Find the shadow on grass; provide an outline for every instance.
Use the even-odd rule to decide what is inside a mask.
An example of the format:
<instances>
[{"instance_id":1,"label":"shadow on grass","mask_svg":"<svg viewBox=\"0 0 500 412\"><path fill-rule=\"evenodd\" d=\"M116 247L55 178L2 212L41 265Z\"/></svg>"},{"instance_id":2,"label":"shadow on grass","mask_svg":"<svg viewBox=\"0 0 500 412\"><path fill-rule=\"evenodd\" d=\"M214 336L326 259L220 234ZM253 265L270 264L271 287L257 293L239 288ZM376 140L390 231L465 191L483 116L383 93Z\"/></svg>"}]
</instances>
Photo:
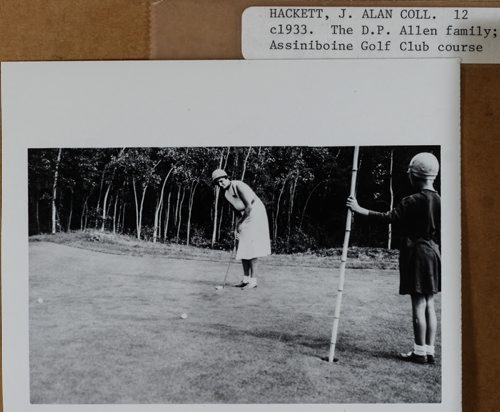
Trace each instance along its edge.
<instances>
[{"instance_id":1,"label":"shadow on grass","mask_svg":"<svg viewBox=\"0 0 500 412\"><path fill-rule=\"evenodd\" d=\"M338 344L337 349L335 353L335 362L341 361L345 359L347 354L351 364L353 360L353 356L360 355L365 359L371 358L374 360L384 360L395 361L399 363L403 362L399 358L397 353L390 352L377 350L366 350L358 347L354 347L344 348L343 345ZM329 361L328 356L322 355L318 355L317 358L323 361ZM329 349L328 347L324 347L325 351L328 353Z\"/></svg>"},{"instance_id":2,"label":"shadow on grass","mask_svg":"<svg viewBox=\"0 0 500 412\"><path fill-rule=\"evenodd\" d=\"M329 346L329 342L323 338L317 337L313 337L303 334L295 334L284 332L273 331L264 329L240 329L222 324L212 324L213 329L217 329L217 333L213 332L214 335L220 336L221 332L231 338L237 338L242 337L246 338L250 336L256 338L270 340L289 345L294 346L296 345L305 347L316 350L323 350Z\"/></svg>"},{"instance_id":3,"label":"shadow on grass","mask_svg":"<svg viewBox=\"0 0 500 412\"><path fill-rule=\"evenodd\" d=\"M261 329L246 329L236 328L222 324L213 324L210 326L218 332L207 332L219 336L222 334L227 337L233 339L253 337L273 341L294 347L301 346L312 350L318 354L312 356L323 361L328 361L328 357L324 354L329 352L330 346L330 340L323 337L314 337L304 334L295 334L287 332L281 332L273 330ZM401 360L397 351L393 351L370 349L354 344L338 342L335 361L344 358L347 353L352 362L354 358L386 360L402 365L408 363Z\"/></svg>"}]
</instances>

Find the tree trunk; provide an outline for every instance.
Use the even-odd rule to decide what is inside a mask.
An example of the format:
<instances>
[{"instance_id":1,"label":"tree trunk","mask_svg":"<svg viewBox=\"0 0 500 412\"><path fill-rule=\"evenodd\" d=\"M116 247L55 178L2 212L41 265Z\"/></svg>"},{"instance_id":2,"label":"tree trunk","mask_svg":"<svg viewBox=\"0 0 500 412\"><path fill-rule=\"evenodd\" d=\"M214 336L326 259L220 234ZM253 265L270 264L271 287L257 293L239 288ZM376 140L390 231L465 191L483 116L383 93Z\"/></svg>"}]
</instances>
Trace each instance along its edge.
<instances>
[{"instance_id":1,"label":"tree trunk","mask_svg":"<svg viewBox=\"0 0 500 412\"><path fill-rule=\"evenodd\" d=\"M159 216L161 209L163 201L163 199L159 198L158 198L156 203L154 215L153 232L153 238L152 243L156 243L160 225L159 224L159 220L160 216Z\"/></svg>"},{"instance_id":2,"label":"tree trunk","mask_svg":"<svg viewBox=\"0 0 500 412\"><path fill-rule=\"evenodd\" d=\"M177 228L176 241L177 242L179 242L180 229L181 225L182 217L182 205L184 200L185 194L185 188L183 188L182 193L182 195L179 207L179 212Z\"/></svg>"},{"instance_id":3,"label":"tree trunk","mask_svg":"<svg viewBox=\"0 0 500 412\"><path fill-rule=\"evenodd\" d=\"M224 164L222 168L225 170L227 166L229 156L230 152L230 147L227 147L227 153L225 159Z\"/></svg>"},{"instance_id":4,"label":"tree trunk","mask_svg":"<svg viewBox=\"0 0 500 412\"><path fill-rule=\"evenodd\" d=\"M228 160L230 153L230 146L228 146L227 149L227 154L224 163L223 169L225 170L227 167ZM234 213L233 211L232 217L232 221L231 224L234 232ZM236 239L233 239L233 248L237 247L236 246ZM219 240L220 238L220 229L219 231ZM220 228L220 225L219 226Z\"/></svg>"},{"instance_id":5,"label":"tree trunk","mask_svg":"<svg viewBox=\"0 0 500 412\"><path fill-rule=\"evenodd\" d=\"M84 225L84 229L82 230L86 231L88 222L88 215L89 211L87 203L86 205L85 216Z\"/></svg>"},{"instance_id":6,"label":"tree trunk","mask_svg":"<svg viewBox=\"0 0 500 412\"><path fill-rule=\"evenodd\" d=\"M161 190L159 199L156 206L154 218L153 239L153 243L156 243L158 232L159 227L160 225L159 220L160 222L161 215L160 213L163 206L164 191L166 183L169 177L173 170L173 166L168 172L163 182Z\"/></svg>"},{"instance_id":7,"label":"tree trunk","mask_svg":"<svg viewBox=\"0 0 500 412\"><path fill-rule=\"evenodd\" d=\"M140 239L140 235L139 218L139 209L137 193L135 178L132 179L133 186L134 196L136 212L136 231L137 239L141 240Z\"/></svg>"},{"instance_id":8,"label":"tree trunk","mask_svg":"<svg viewBox=\"0 0 500 412\"><path fill-rule=\"evenodd\" d=\"M71 196L70 199L70 210L68 220L67 230L68 234L71 230L71 228L73 209L73 189L70 189Z\"/></svg>"},{"instance_id":9,"label":"tree trunk","mask_svg":"<svg viewBox=\"0 0 500 412\"><path fill-rule=\"evenodd\" d=\"M257 152L257 156L256 163L260 169L262 167L261 160L261 146L259 146ZM252 188L254 188L255 187L257 175L255 173L253 179L252 184Z\"/></svg>"},{"instance_id":10,"label":"tree trunk","mask_svg":"<svg viewBox=\"0 0 500 412\"><path fill-rule=\"evenodd\" d=\"M102 221L101 231L104 231L105 225L106 215L109 214L109 208L107 209L106 205L108 196L112 185L113 180L116 170L116 164L113 168L109 184L104 197L103 204L102 217L103 223ZM110 161L104 168L102 173L97 206L96 209L96 218L95 227L97 230L98 224L98 220L100 201L102 190L104 183L105 172L112 161ZM121 158L126 149L127 148L122 148L118 154L117 159Z\"/></svg>"},{"instance_id":11,"label":"tree trunk","mask_svg":"<svg viewBox=\"0 0 500 412\"><path fill-rule=\"evenodd\" d=\"M288 221L287 242L287 249L289 249L291 233L291 217L293 213L294 198L295 196L296 189L298 178L298 176L296 176L293 182L290 186L290 192L289 190L290 195L289 206L288 217Z\"/></svg>"},{"instance_id":12,"label":"tree trunk","mask_svg":"<svg viewBox=\"0 0 500 412\"><path fill-rule=\"evenodd\" d=\"M248 149L243 165L243 169L241 179L243 182L245 174L247 162L252 149L251 145Z\"/></svg>"},{"instance_id":13,"label":"tree trunk","mask_svg":"<svg viewBox=\"0 0 500 412\"><path fill-rule=\"evenodd\" d=\"M108 203L107 208L106 216L109 217L110 215L110 210L113 203L113 197L111 196ZM116 195L117 197L118 195L118 191Z\"/></svg>"},{"instance_id":14,"label":"tree trunk","mask_svg":"<svg viewBox=\"0 0 500 412\"><path fill-rule=\"evenodd\" d=\"M165 206L165 202L166 201L162 200L158 214L158 229L157 238L160 239L161 239L163 235L162 230L163 232L163 225L162 221L163 211Z\"/></svg>"},{"instance_id":15,"label":"tree trunk","mask_svg":"<svg viewBox=\"0 0 500 412\"><path fill-rule=\"evenodd\" d=\"M109 218L111 214L110 212L112 204L113 204L113 200L114 200L112 196L110 196L108 203L107 201L106 214L106 218Z\"/></svg>"},{"instance_id":16,"label":"tree trunk","mask_svg":"<svg viewBox=\"0 0 500 412\"><path fill-rule=\"evenodd\" d=\"M212 234L211 247L215 247L214 246L216 239L217 224L218 218L218 202L219 198L220 188L219 186L215 186L214 189L214 210L213 227ZM221 153L221 155L219 163L219 168L222 168L222 165L224 153L224 148Z\"/></svg>"},{"instance_id":17,"label":"tree trunk","mask_svg":"<svg viewBox=\"0 0 500 412\"><path fill-rule=\"evenodd\" d=\"M39 202L38 195L37 193L36 208L36 215L37 229L37 233L40 233L40 228L39 211Z\"/></svg>"},{"instance_id":18,"label":"tree trunk","mask_svg":"<svg viewBox=\"0 0 500 412\"><path fill-rule=\"evenodd\" d=\"M392 210L394 206L393 180L393 161L394 149L391 149L390 156L389 180L390 198L390 210ZM391 250L392 242L392 227L391 223L389 223L388 228L388 239L387 248Z\"/></svg>"},{"instance_id":19,"label":"tree trunk","mask_svg":"<svg viewBox=\"0 0 500 412\"><path fill-rule=\"evenodd\" d=\"M221 228L223 221L224 203L221 206L221 208L219 220L217 235L216 240L219 241L220 239Z\"/></svg>"},{"instance_id":20,"label":"tree trunk","mask_svg":"<svg viewBox=\"0 0 500 412\"><path fill-rule=\"evenodd\" d=\"M116 220L116 232L119 233L121 232L121 219L123 206L123 202L119 202L118 212Z\"/></svg>"},{"instance_id":21,"label":"tree trunk","mask_svg":"<svg viewBox=\"0 0 500 412\"><path fill-rule=\"evenodd\" d=\"M193 205L194 201L195 192L199 182L197 181L193 183L191 188L188 206L188 217L187 228L186 245L189 245L190 239L191 218L192 210Z\"/></svg>"},{"instance_id":22,"label":"tree trunk","mask_svg":"<svg viewBox=\"0 0 500 412\"><path fill-rule=\"evenodd\" d=\"M239 158L239 153L237 149L234 154L233 161L233 170L236 172L238 170Z\"/></svg>"},{"instance_id":23,"label":"tree trunk","mask_svg":"<svg viewBox=\"0 0 500 412\"><path fill-rule=\"evenodd\" d=\"M163 236L164 242L167 240L168 236L169 216L170 214L171 196L172 192L170 190L168 195L167 202L167 207L165 219L164 230Z\"/></svg>"},{"instance_id":24,"label":"tree trunk","mask_svg":"<svg viewBox=\"0 0 500 412\"><path fill-rule=\"evenodd\" d=\"M158 214L158 224L157 235L157 239L161 239L162 237L162 231L163 227L162 222L162 218L164 206L164 202L162 199L162 202L161 202Z\"/></svg>"},{"instance_id":25,"label":"tree trunk","mask_svg":"<svg viewBox=\"0 0 500 412\"><path fill-rule=\"evenodd\" d=\"M270 235L272 239L270 240L274 241L276 240L274 236L274 228L275 222L274 224L275 218L275 214L274 209L272 212L271 210L271 215L272 229Z\"/></svg>"},{"instance_id":26,"label":"tree trunk","mask_svg":"<svg viewBox=\"0 0 500 412\"><path fill-rule=\"evenodd\" d=\"M98 200L96 208L95 224L95 228L97 231L98 223L98 216L100 212L100 201L102 192L102 188L104 183L104 179L106 168L107 167L105 167L101 175L100 190L99 188Z\"/></svg>"},{"instance_id":27,"label":"tree trunk","mask_svg":"<svg viewBox=\"0 0 500 412\"><path fill-rule=\"evenodd\" d=\"M80 230L83 231L84 229L85 213L87 202L88 197L86 197L84 202L82 206L82 209L80 223Z\"/></svg>"},{"instance_id":28,"label":"tree trunk","mask_svg":"<svg viewBox=\"0 0 500 412\"><path fill-rule=\"evenodd\" d=\"M125 202L124 201L122 212L122 218L121 229L121 233L124 233L125 221L125 215L126 207L127 203Z\"/></svg>"},{"instance_id":29,"label":"tree trunk","mask_svg":"<svg viewBox=\"0 0 500 412\"><path fill-rule=\"evenodd\" d=\"M178 185L178 190L176 200L176 204L174 218L174 225L175 227L178 223L178 218L180 198L181 189L181 185Z\"/></svg>"},{"instance_id":30,"label":"tree trunk","mask_svg":"<svg viewBox=\"0 0 500 412\"><path fill-rule=\"evenodd\" d=\"M56 211L56 223L58 231L62 231L62 229L61 220L59 215L59 211Z\"/></svg>"},{"instance_id":31,"label":"tree trunk","mask_svg":"<svg viewBox=\"0 0 500 412\"><path fill-rule=\"evenodd\" d=\"M283 184L280 191L277 202L277 206L276 210L274 226L274 240L276 240L277 239L278 225L279 212L280 206L280 202L287 180L288 177L284 179Z\"/></svg>"},{"instance_id":32,"label":"tree trunk","mask_svg":"<svg viewBox=\"0 0 500 412\"><path fill-rule=\"evenodd\" d=\"M54 179L53 184L52 208L52 234L56 234L56 218L57 212L56 208L57 192L57 188L59 169L60 161L61 159L62 149L59 149L55 167Z\"/></svg>"},{"instance_id":33,"label":"tree trunk","mask_svg":"<svg viewBox=\"0 0 500 412\"><path fill-rule=\"evenodd\" d=\"M118 199L118 193L115 198L114 206L113 217L113 234L116 234L116 215Z\"/></svg>"},{"instance_id":34,"label":"tree trunk","mask_svg":"<svg viewBox=\"0 0 500 412\"><path fill-rule=\"evenodd\" d=\"M218 215L218 206L219 200L220 188L221 187L218 186L214 187L214 208L213 227L212 232L211 247L214 247L217 237Z\"/></svg>"},{"instance_id":35,"label":"tree trunk","mask_svg":"<svg viewBox=\"0 0 500 412\"><path fill-rule=\"evenodd\" d=\"M139 235L139 240L140 238L140 234L142 230L142 225L143 207L144 201L148 185L144 185L143 189L140 206L139 219L138 223Z\"/></svg>"},{"instance_id":36,"label":"tree trunk","mask_svg":"<svg viewBox=\"0 0 500 412\"><path fill-rule=\"evenodd\" d=\"M102 233L105 229L105 225L107 213L107 201L111 188L112 184L110 183L108 186L107 190L106 190L103 202L102 215L102 222L101 231Z\"/></svg>"}]
</instances>

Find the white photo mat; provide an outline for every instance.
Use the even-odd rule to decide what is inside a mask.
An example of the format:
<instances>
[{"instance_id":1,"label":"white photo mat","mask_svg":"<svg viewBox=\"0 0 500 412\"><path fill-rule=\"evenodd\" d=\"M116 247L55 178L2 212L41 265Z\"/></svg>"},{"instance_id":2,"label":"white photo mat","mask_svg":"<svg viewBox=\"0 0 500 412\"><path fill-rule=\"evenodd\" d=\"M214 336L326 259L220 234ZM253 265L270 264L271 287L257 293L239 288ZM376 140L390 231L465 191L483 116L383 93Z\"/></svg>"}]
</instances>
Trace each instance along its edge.
<instances>
[{"instance_id":1,"label":"white photo mat","mask_svg":"<svg viewBox=\"0 0 500 412\"><path fill-rule=\"evenodd\" d=\"M236 406L226 404L214 405L31 405L29 392L28 255L28 221L27 150L31 148L213 146L270 146L441 145L442 247L443 282L441 327L442 345L442 403L424 405L427 411L459 410L461 402L460 269L460 192L459 61L455 59L431 59L426 60L249 61L105 62L2 63L2 199L2 323L3 391L5 411L149 411L234 410ZM384 411L422 411L423 404L255 405L238 405L238 410L247 410Z\"/></svg>"}]
</instances>

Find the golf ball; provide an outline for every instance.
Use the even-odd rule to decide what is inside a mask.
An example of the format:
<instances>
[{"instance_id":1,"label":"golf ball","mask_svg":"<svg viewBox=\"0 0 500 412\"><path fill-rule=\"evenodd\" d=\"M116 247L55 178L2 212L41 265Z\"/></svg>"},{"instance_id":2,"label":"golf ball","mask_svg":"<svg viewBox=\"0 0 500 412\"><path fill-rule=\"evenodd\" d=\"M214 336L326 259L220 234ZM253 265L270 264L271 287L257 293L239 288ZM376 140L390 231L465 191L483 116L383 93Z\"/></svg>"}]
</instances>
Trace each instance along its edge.
<instances>
[{"instance_id":1,"label":"golf ball","mask_svg":"<svg viewBox=\"0 0 500 412\"><path fill-rule=\"evenodd\" d=\"M43 299L42 298L38 298L37 301L37 302L41 304L42 302L43 304Z\"/></svg>"},{"instance_id":2,"label":"golf ball","mask_svg":"<svg viewBox=\"0 0 500 412\"><path fill-rule=\"evenodd\" d=\"M215 288L216 290L220 290L224 287L220 286L216 286Z\"/></svg>"},{"instance_id":3,"label":"golf ball","mask_svg":"<svg viewBox=\"0 0 500 412\"><path fill-rule=\"evenodd\" d=\"M182 313L180 317L183 319L186 319L188 317L186 313L183 313L183 315Z\"/></svg>"}]
</instances>

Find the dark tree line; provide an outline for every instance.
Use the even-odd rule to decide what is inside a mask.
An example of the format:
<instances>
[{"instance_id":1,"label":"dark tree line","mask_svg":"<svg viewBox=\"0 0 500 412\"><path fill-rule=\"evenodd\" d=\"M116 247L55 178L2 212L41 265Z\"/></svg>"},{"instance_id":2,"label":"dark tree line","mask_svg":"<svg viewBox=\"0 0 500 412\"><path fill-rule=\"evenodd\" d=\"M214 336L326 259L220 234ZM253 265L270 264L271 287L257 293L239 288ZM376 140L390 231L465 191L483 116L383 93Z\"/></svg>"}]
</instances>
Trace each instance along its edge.
<instances>
[{"instance_id":1,"label":"dark tree line","mask_svg":"<svg viewBox=\"0 0 500 412\"><path fill-rule=\"evenodd\" d=\"M29 234L97 230L129 235L152 242L175 242L200 246L229 248L231 244L235 221L234 213L210 180L211 172L216 168L224 168L232 179L243 180L251 186L266 206L274 252L294 252L341 246L346 214L345 202L349 189L352 155L352 147L187 147L179 148L34 149L28 150L29 184ZM361 147L358 177L357 196L363 207L384 211L412 192L406 174L408 162L415 153L429 150L439 157L439 147L395 146L391 147ZM356 216L351 239L355 245L387 247L393 237L392 247L397 247L397 230Z\"/></svg>"}]
</instances>

